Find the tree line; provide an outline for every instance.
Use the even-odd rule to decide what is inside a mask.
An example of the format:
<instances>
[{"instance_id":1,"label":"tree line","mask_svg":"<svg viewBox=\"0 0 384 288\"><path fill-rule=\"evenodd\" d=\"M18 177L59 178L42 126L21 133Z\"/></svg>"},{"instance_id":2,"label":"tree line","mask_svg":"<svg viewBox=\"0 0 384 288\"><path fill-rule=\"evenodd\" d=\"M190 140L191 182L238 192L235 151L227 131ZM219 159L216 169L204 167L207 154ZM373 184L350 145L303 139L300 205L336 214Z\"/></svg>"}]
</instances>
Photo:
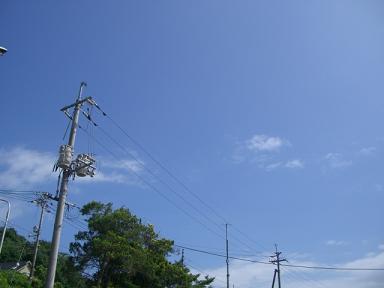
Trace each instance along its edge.
<instances>
[{"instance_id":1,"label":"tree line","mask_svg":"<svg viewBox=\"0 0 384 288\"><path fill-rule=\"evenodd\" d=\"M58 260L55 282L55 288L115 288L119 287L134 288L210 288L215 278L192 273L181 260L171 261L170 256L174 255L173 241L161 238L152 225L143 224L139 218L123 207L114 210L111 203L102 203L94 201L82 206L81 213L87 222L88 229L74 234L74 241L70 244L69 253L60 253ZM44 286L45 279L49 260L50 242L40 241L39 252L37 258L35 276L31 281L26 276L13 271L0 271L0 287L30 287L39 288ZM0 256L0 262L32 261L34 243L17 233L15 229L11 228L7 230L3 250Z\"/></svg>"}]
</instances>

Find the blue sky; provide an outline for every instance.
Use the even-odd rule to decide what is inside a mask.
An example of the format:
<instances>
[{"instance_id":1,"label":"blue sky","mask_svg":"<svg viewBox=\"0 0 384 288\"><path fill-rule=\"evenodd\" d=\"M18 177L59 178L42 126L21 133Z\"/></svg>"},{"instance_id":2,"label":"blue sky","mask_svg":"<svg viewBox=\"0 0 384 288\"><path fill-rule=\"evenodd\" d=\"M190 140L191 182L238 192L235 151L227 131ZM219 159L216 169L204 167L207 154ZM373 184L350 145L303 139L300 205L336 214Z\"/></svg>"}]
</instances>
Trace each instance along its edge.
<instances>
[{"instance_id":1,"label":"blue sky","mask_svg":"<svg viewBox=\"0 0 384 288\"><path fill-rule=\"evenodd\" d=\"M55 176L51 170L68 121L58 109L74 101L80 82L87 81L86 95L91 95L109 115L200 198L230 223L229 238L233 255L251 254L255 251L271 254L276 242L290 262L328 265L384 267L383 201L384 119L383 81L384 63L384 3L380 1L221 1L67 1L63 3L44 1L3 1L0 11L0 44L10 51L0 59L0 105L1 109L0 188L55 191ZM224 223L157 165L106 118L95 112L95 121L125 148L121 149L98 129L88 130L118 158L104 150L81 130L78 135L75 152L95 152L98 160L98 174L94 180L76 181L70 184L69 200L80 205L92 200L112 201L116 207L124 205L177 243L212 251L224 251L225 242L217 234L224 235ZM314 279L320 287L378 288L382 282L378 274L366 272L326 274L318 272L294 271L286 269L283 275L287 287L307 286ZM250 287L256 283L270 283L274 267L232 261L231 283L239 287ZM223 260L186 251L187 263L218 278L217 287L222 287L225 276ZM37 222L37 208L20 201L14 205L12 222L29 230ZM66 249L76 230L66 225L61 248ZM136 177L133 170L179 207L174 206ZM44 227L44 238L50 240L53 219L49 216ZM235 229L242 230L254 243Z\"/></svg>"}]
</instances>

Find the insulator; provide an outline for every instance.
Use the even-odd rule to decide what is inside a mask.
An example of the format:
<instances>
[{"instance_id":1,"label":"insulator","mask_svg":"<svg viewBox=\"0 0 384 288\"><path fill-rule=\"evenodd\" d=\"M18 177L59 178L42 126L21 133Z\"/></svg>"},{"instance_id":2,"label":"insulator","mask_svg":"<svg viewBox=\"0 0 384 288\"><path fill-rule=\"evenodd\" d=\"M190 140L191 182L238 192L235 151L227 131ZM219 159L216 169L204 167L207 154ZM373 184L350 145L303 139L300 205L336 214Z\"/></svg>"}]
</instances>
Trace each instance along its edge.
<instances>
[{"instance_id":1,"label":"insulator","mask_svg":"<svg viewBox=\"0 0 384 288\"><path fill-rule=\"evenodd\" d=\"M68 169L70 166L72 161L73 151L71 146L67 145L61 145L59 149L59 158L57 162L56 166L61 168L64 169Z\"/></svg>"}]
</instances>

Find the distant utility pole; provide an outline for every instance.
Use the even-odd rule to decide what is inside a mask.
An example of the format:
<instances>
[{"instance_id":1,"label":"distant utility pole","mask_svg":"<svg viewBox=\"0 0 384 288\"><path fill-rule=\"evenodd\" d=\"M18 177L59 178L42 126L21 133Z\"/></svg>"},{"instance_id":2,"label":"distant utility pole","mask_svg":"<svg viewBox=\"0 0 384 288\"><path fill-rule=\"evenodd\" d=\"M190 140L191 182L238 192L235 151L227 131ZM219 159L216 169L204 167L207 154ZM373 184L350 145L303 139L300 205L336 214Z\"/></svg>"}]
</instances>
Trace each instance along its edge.
<instances>
[{"instance_id":1,"label":"distant utility pole","mask_svg":"<svg viewBox=\"0 0 384 288\"><path fill-rule=\"evenodd\" d=\"M59 158L56 164L56 169L61 168L62 176L60 187L58 203L57 207L53 234L52 239L50 255L47 278L45 288L53 288L60 242L64 211L68 189L69 177L76 175L80 177L89 176L93 176L95 168L92 166L95 161L90 155L82 154L78 155L74 161L73 159L74 147L80 112L82 105L86 102L91 105L95 105L95 102L89 97L82 99L83 88L87 85L83 81L81 84L76 102L61 109L72 122L68 143L67 145L61 145L59 152ZM67 111L72 108L74 108L72 115Z\"/></svg>"},{"instance_id":2,"label":"distant utility pole","mask_svg":"<svg viewBox=\"0 0 384 288\"><path fill-rule=\"evenodd\" d=\"M230 278L229 269L229 261L228 244L228 225L226 222L225 226L226 232L226 260L227 276L226 274L227 280L227 288L229 288L229 276Z\"/></svg>"},{"instance_id":3,"label":"distant utility pole","mask_svg":"<svg viewBox=\"0 0 384 288\"><path fill-rule=\"evenodd\" d=\"M40 206L41 209L39 221L37 228L35 225L34 230L35 238L34 253L31 271L30 272L29 279L32 280L34 275L36 264L38 249L39 245L39 241L41 233L41 229L44 212L45 210L46 212L47 205L50 197L49 193L45 192L41 194L39 198L33 201L32 202Z\"/></svg>"},{"instance_id":4,"label":"distant utility pole","mask_svg":"<svg viewBox=\"0 0 384 288\"><path fill-rule=\"evenodd\" d=\"M182 267L184 264L184 249L182 249L182 254L181 261Z\"/></svg>"},{"instance_id":5,"label":"distant utility pole","mask_svg":"<svg viewBox=\"0 0 384 288\"><path fill-rule=\"evenodd\" d=\"M277 248L277 244L275 244L275 253L272 257L271 255L272 259L273 260L270 260L271 263L277 265L277 269L274 270L274 275L272 284L272 288L274 288L274 287L276 276L277 274L278 280L278 287L281 288L280 268L280 262L285 262L288 260L284 259L280 259L280 256L282 252L278 252Z\"/></svg>"},{"instance_id":6,"label":"distant utility pole","mask_svg":"<svg viewBox=\"0 0 384 288\"><path fill-rule=\"evenodd\" d=\"M6 217L3 229L1 238L0 243L0 253L1 255L2 248L4 241L6 230L9 218L10 210L10 203L9 201L4 199L0 199L0 201L7 203L8 207L7 214L6 212Z\"/></svg>"}]
</instances>

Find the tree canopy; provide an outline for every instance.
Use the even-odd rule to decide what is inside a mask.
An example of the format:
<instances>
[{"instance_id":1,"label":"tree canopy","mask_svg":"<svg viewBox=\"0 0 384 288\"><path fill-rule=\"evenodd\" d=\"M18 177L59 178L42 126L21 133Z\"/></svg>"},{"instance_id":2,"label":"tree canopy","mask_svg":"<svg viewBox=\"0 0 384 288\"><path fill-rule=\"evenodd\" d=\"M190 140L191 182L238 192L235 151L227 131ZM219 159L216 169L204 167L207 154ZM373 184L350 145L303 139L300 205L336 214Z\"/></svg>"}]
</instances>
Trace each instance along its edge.
<instances>
[{"instance_id":1,"label":"tree canopy","mask_svg":"<svg viewBox=\"0 0 384 288\"><path fill-rule=\"evenodd\" d=\"M155 232L153 225L144 225L139 218L131 214L129 210L123 207L113 210L111 203L105 204L97 202L91 202L82 208L81 213L86 217L88 224L88 231L80 231L75 236L75 242L70 244L70 251L73 256L72 260L78 269L82 271L84 275L88 275L88 282L94 287L128 287L132 288L141 287L155 288L174 287L194 287L198 288L209 287L214 279L207 276L201 280L199 274L193 275L181 261L172 262L167 259L173 252L173 241L162 238Z\"/></svg>"},{"instance_id":2,"label":"tree canopy","mask_svg":"<svg viewBox=\"0 0 384 288\"><path fill-rule=\"evenodd\" d=\"M108 287L113 288L121 287L130 288L210 288L214 279L207 276L201 278L199 274L192 274L182 261L170 261L170 256L174 255L173 241L162 238L156 233L153 226L142 224L141 219L130 213L128 209L123 207L114 210L111 203L105 204L97 202L91 202L82 207L81 212L88 223L88 230L78 232L75 236L75 241L70 244L70 254L59 253L55 279L55 288L104 288ZM7 271L0 271L0 287L24 287L43 288L46 278L51 242L40 241L36 264L36 268L33 281L28 281L28 276L18 273L13 270ZM0 262L32 261L34 244L17 233L15 229L11 228L7 230L2 252L0 256Z\"/></svg>"},{"instance_id":3,"label":"tree canopy","mask_svg":"<svg viewBox=\"0 0 384 288\"><path fill-rule=\"evenodd\" d=\"M18 273L14 271L0 271L0 287L33 287L38 288L43 287L46 277L49 258L50 246L50 242L44 241L40 241L36 264L36 270L32 285L27 276ZM7 229L3 247L0 257L0 263L6 262L31 261L33 260L34 243L29 241L24 237L18 234L14 228ZM85 284L85 280L78 269L74 265L69 255L60 252L58 260L55 287L60 288L86 287ZM0 233L3 231L0 228Z\"/></svg>"}]
</instances>

